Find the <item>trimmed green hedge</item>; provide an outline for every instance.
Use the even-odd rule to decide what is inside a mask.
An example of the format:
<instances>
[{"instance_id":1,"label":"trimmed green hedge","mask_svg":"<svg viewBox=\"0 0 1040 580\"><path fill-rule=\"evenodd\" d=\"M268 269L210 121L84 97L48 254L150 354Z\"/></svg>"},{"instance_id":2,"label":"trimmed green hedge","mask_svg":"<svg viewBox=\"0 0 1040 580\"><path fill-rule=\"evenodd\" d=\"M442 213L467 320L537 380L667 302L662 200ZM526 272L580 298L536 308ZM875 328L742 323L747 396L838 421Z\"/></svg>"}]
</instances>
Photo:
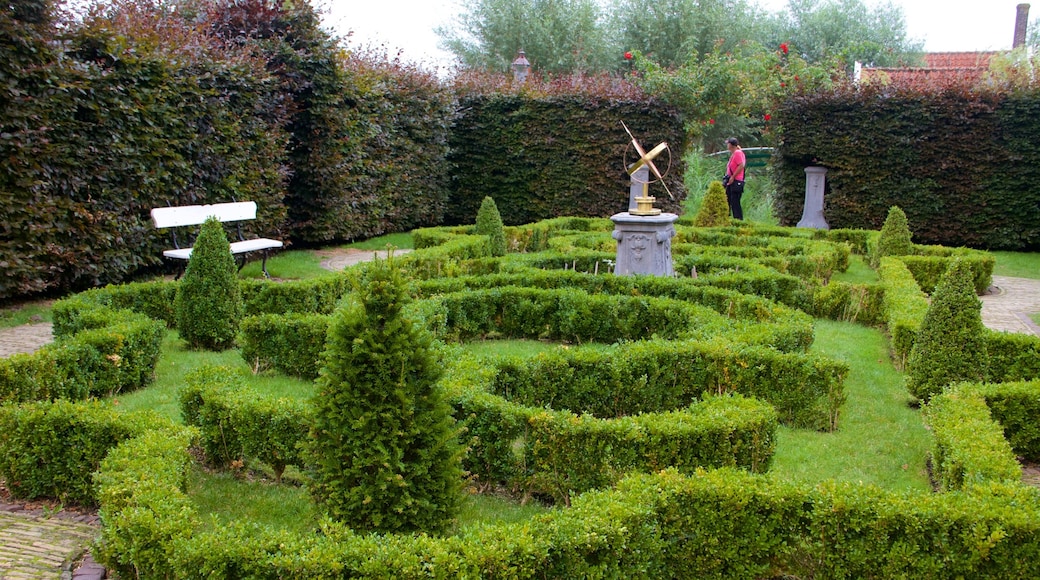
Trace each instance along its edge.
<instances>
[{"instance_id":1,"label":"trimmed green hedge","mask_svg":"<svg viewBox=\"0 0 1040 580\"><path fill-rule=\"evenodd\" d=\"M973 488L973 493L895 494L853 484L826 484L813 488L727 469L682 475L673 470L630 477L611 490L588 493L576 498L571 507L521 524L475 528L442 539L421 535L358 535L339 525L323 521L320 532L307 537L235 523L212 532L201 532L182 485L187 469L186 438L138 437L119 447L102 466L102 516L106 524L96 557L102 564L124 575L173 578L228 577L264 579L351 577L408 579L462 577L502 578L657 577L753 580L770 577L947 579L953 577L984 579L1032 578L1040 575L1040 492L1023 486L990 484Z\"/></svg>"},{"instance_id":2,"label":"trimmed green hedge","mask_svg":"<svg viewBox=\"0 0 1040 580\"><path fill-rule=\"evenodd\" d=\"M172 428L147 431L118 445L105 457L95 475L101 530L101 534L92 550L93 556L109 570L124 578L181 578L198 577L197 573L175 572L172 568L180 548L176 543L192 537L199 523L199 517L190 498L186 495L188 470L192 462L189 448L196 434L193 429Z\"/></svg>"},{"instance_id":3,"label":"trimmed green hedge","mask_svg":"<svg viewBox=\"0 0 1040 580\"><path fill-rule=\"evenodd\" d=\"M98 500L93 485L92 476L110 450L120 442L148 431L168 425L168 421L151 412L130 414L120 413L107 403L55 401L0 406L0 473L13 496L25 499L52 499L79 505L96 505Z\"/></svg>"},{"instance_id":4,"label":"trimmed green hedge","mask_svg":"<svg viewBox=\"0 0 1040 580\"><path fill-rule=\"evenodd\" d=\"M878 269L878 275L884 290L883 304L886 315L886 324L896 362L903 366L912 349L915 338L929 305L927 297L920 289L904 262L896 258L882 257Z\"/></svg>"},{"instance_id":5,"label":"trimmed green hedge","mask_svg":"<svg viewBox=\"0 0 1040 580\"><path fill-rule=\"evenodd\" d=\"M505 286L496 288L435 295L416 303L411 307L417 320L422 321L436 336L453 341L490 336L571 341L578 343L591 342L612 343L622 340L636 340L653 335L663 338L704 338L733 334L740 330L733 321L707 307L673 299L592 294L576 289L543 289Z\"/></svg>"},{"instance_id":6,"label":"trimmed green hedge","mask_svg":"<svg viewBox=\"0 0 1040 580\"><path fill-rule=\"evenodd\" d=\"M1010 90L999 83L932 87L894 83L846 83L828 91L802 92L784 100L774 113L774 123L781 124L784 137L774 154L774 212L782 225L795 225L803 211L805 179L804 168L813 164L828 167L825 216L832 227L880 229L890 207L898 206L905 212L917 243L1015 250L1040 248L1040 222L1036 210L1040 194L1032 184L1037 183L1040 155L1032 136L1040 132L1040 91L1034 86Z\"/></svg>"},{"instance_id":7,"label":"trimmed green hedge","mask_svg":"<svg viewBox=\"0 0 1040 580\"><path fill-rule=\"evenodd\" d=\"M266 314L244 318L240 327L239 342L242 357L250 366L258 371L272 368L288 375L313 380L318 376L321 355L325 348L326 337L331 318L323 314L290 314L286 315Z\"/></svg>"},{"instance_id":8,"label":"trimmed green hedge","mask_svg":"<svg viewBox=\"0 0 1040 580\"><path fill-rule=\"evenodd\" d=\"M446 384L456 418L467 426L472 448L466 458L467 468L481 482L503 484L524 492L550 495L562 502L583 491L612 484L629 471L653 471L672 466L686 473L697 467L735 466L765 472L773 454L777 416L771 405L737 395L681 403L660 413L642 413L611 419L597 419L590 415L520 405L486 392L486 385L472 380L482 372L479 364L471 360L460 370L452 370ZM289 463L306 469L305 460L295 445L306 438L312 410L309 405L282 399L266 400L248 387L239 373L225 367L209 367L193 372L179 398L186 423L199 428L207 461L226 468L233 460L257 459L273 467L277 476Z\"/></svg>"},{"instance_id":9,"label":"trimmed green hedge","mask_svg":"<svg viewBox=\"0 0 1040 580\"><path fill-rule=\"evenodd\" d=\"M555 408L606 418L658 412L679 408L712 394L737 393L770 403L777 409L781 422L794 427L828 430L837 428L839 410L845 399L843 384L848 371L847 364L816 356L797 353L779 353L775 349L724 342L654 341L623 344L608 352L585 349L562 349L530 357L514 357L495 362L489 391L526 406Z\"/></svg>"},{"instance_id":10,"label":"trimmed green hedge","mask_svg":"<svg viewBox=\"0 0 1040 580\"><path fill-rule=\"evenodd\" d=\"M899 256L898 259L904 262L921 289L929 295L933 292L940 278L954 260L959 259L966 264L972 273L972 282L977 295L984 294L992 283L992 274L995 263L995 257L987 253L964 249L952 250L948 248L929 246L915 246L915 250L926 255Z\"/></svg>"},{"instance_id":11,"label":"trimmed green hedge","mask_svg":"<svg viewBox=\"0 0 1040 580\"><path fill-rule=\"evenodd\" d=\"M133 312L89 305L74 301L59 301L54 308L54 332L57 340L42 347L31 354L18 354L0 360L0 402L23 402L60 399L80 400L89 397L101 397L142 388L152 384L165 330L163 323Z\"/></svg>"},{"instance_id":12,"label":"trimmed green hedge","mask_svg":"<svg viewBox=\"0 0 1040 580\"><path fill-rule=\"evenodd\" d=\"M1040 380L1018 382L990 383L972 386L985 400L992 416L1003 428L1003 432L1015 454L1022 456L1031 461L1040 461Z\"/></svg>"},{"instance_id":13,"label":"trimmed green hedge","mask_svg":"<svg viewBox=\"0 0 1040 580\"><path fill-rule=\"evenodd\" d=\"M242 374L228 367L200 367L186 377L186 384L179 393L180 408L186 424L198 428L201 435L202 448L208 461L219 467L227 467L234 461L248 458L261 460L273 469L276 479L280 479L287 465L303 466L299 444L307 439L313 413L311 406L295 400L283 398L273 399L265 398L248 386L248 382Z\"/></svg>"},{"instance_id":14,"label":"trimmed green hedge","mask_svg":"<svg viewBox=\"0 0 1040 580\"><path fill-rule=\"evenodd\" d=\"M874 326L883 325L886 320L886 312L884 306L884 287L879 284L854 284L832 281L826 285L817 287L813 295L813 303L810 312L815 316L836 320Z\"/></svg>"},{"instance_id":15,"label":"trimmed green hedge","mask_svg":"<svg viewBox=\"0 0 1040 580\"><path fill-rule=\"evenodd\" d=\"M925 408L926 420L936 440L931 455L932 477L942 491L960 490L978 484L989 482L1017 482L1021 480L1021 469L1000 425L991 416L989 407L981 394L969 388L960 387L932 396Z\"/></svg>"}]
</instances>

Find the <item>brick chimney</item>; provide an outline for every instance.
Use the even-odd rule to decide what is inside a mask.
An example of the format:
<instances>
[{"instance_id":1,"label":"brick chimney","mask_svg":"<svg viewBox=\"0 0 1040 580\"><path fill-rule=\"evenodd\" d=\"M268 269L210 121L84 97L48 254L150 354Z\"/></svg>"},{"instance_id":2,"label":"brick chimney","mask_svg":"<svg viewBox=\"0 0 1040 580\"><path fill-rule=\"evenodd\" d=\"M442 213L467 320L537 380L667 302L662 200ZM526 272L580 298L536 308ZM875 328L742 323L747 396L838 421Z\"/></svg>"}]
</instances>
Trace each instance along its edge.
<instances>
[{"instance_id":1,"label":"brick chimney","mask_svg":"<svg viewBox=\"0 0 1040 580\"><path fill-rule=\"evenodd\" d=\"M1027 36L1028 16L1030 5L1024 3L1017 5L1017 12L1013 43L1012 48L1018 48L1025 45Z\"/></svg>"}]
</instances>

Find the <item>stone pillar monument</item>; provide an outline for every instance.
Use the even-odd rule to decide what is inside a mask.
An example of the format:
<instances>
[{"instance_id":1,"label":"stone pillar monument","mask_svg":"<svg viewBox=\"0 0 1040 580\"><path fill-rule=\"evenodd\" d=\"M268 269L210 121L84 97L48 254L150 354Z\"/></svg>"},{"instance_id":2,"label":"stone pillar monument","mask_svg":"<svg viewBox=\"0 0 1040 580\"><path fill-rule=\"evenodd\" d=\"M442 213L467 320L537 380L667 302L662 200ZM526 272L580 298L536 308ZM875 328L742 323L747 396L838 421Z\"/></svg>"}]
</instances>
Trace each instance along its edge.
<instances>
[{"instance_id":1,"label":"stone pillar monument","mask_svg":"<svg viewBox=\"0 0 1040 580\"><path fill-rule=\"evenodd\" d=\"M673 224L680 216L670 213L660 213L656 215L633 215L629 211L610 216L616 227L611 235L617 242L617 256L615 270L616 275L633 275L640 274L662 276L672 276L674 272L671 255L671 240L676 234Z\"/></svg>"},{"instance_id":2,"label":"stone pillar monument","mask_svg":"<svg viewBox=\"0 0 1040 580\"><path fill-rule=\"evenodd\" d=\"M805 199L802 219L797 223L797 227L821 229L829 229L823 213L824 195L826 168L822 167L806 167L805 171L806 175L806 184Z\"/></svg>"}]
</instances>

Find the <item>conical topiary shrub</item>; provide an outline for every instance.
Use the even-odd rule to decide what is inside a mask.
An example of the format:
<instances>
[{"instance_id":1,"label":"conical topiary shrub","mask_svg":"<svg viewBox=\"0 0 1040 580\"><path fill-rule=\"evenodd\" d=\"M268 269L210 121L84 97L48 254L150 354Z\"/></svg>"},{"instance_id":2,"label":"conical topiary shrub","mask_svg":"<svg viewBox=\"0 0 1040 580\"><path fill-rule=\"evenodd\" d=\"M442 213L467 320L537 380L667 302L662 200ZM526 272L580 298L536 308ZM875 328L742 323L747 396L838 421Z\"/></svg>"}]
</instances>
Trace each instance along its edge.
<instances>
[{"instance_id":1,"label":"conical topiary shrub","mask_svg":"<svg viewBox=\"0 0 1040 580\"><path fill-rule=\"evenodd\" d=\"M478 235L485 235L490 237L491 252L492 256L504 256L506 252L506 243L503 222L500 213L494 200L490 196L485 196L479 209L476 218L475 230Z\"/></svg>"},{"instance_id":2,"label":"conical topiary shrub","mask_svg":"<svg viewBox=\"0 0 1040 580\"><path fill-rule=\"evenodd\" d=\"M988 361L986 342L986 331L981 318L981 303L976 295L972 281L973 275L967 263L957 259L948 268L937 285L907 361L907 386L912 395L925 402L953 382L986 380Z\"/></svg>"},{"instance_id":3,"label":"conical topiary shrub","mask_svg":"<svg viewBox=\"0 0 1040 580\"><path fill-rule=\"evenodd\" d=\"M235 261L230 249L230 245L222 225L216 218L210 217L202 225L194 246L183 277L178 286L174 306L179 334L191 348L220 351L233 347L242 315L243 305Z\"/></svg>"},{"instance_id":4,"label":"conical topiary shrub","mask_svg":"<svg viewBox=\"0 0 1040 580\"><path fill-rule=\"evenodd\" d=\"M461 448L449 406L437 384L442 368L433 351L429 335L401 313L407 300L406 285L399 271L392 266L392 257L371 264L363 284L354 293L350 303L335 314L329 329L315 404L315 417L307 447L314 474L309 488L317 503L332 517L359 531L438 533L444 531L456 516L462 496Z\"/></svg>"},{"instance_id":5,"label":"conical topiary shrub","mask_svg":"<svg viewBox=\"0 0 1040 580\"><path fill-rule=\"evenodd\" d=\"M714 181L710 183L702 203L700 209L694 219L694 226L699 227L715 227L729 224L730 213L725 191L724 187L720 181Z\"/></svg>"},{"instance_id":6,"label":"conical topiary shrub","mask_svg":"<svg viewBox=\"0 0 1040 580\"><path fill-rule=\"evenodd\" d=\"M881 257L911 255L913 251L913 245L911 241L912 234L909 227L908 220L904 212L897 206L892 206L884 223L879 236L877 249L873 257L872 263L876 269Z\"/></svg>"}]
</instances>

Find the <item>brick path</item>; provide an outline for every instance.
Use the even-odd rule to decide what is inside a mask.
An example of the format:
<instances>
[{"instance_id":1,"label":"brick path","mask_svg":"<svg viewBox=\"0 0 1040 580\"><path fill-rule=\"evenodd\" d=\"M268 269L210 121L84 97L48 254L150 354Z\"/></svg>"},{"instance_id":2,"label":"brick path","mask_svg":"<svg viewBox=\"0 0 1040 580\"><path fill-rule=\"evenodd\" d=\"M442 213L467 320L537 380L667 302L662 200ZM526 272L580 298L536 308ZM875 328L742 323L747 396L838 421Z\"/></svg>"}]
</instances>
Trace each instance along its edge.
<instances>
[{"instance_id":1,"label":"brick path","mask_svg":"<svg viewBox=\"0 0 1040 580\"><path fill-rule=\"evenodd\" d=\"M96 518L88 523L43 517L40 513L18 513L17 507L0 504L0 579L45 579L100 580L105 578L105 570L91 560L86 550L96 533ZM994 276L991 292L982 297L982 318L987 327L1003 331L1040 334L1040 330L1026 314L1040 312L1040 280ZM38 323L0 330L0 358L23 352L31 352L52 340L50 323ZM385 258L385 252L352 251L348 252L330 252L322 258L322 267L335 271L360 262L370 260L377 255ZM1034 467L1026 472L1026 480L1037 477ZM398 255L408 250L397 250Z\"/></svg>"}]
</instances>

